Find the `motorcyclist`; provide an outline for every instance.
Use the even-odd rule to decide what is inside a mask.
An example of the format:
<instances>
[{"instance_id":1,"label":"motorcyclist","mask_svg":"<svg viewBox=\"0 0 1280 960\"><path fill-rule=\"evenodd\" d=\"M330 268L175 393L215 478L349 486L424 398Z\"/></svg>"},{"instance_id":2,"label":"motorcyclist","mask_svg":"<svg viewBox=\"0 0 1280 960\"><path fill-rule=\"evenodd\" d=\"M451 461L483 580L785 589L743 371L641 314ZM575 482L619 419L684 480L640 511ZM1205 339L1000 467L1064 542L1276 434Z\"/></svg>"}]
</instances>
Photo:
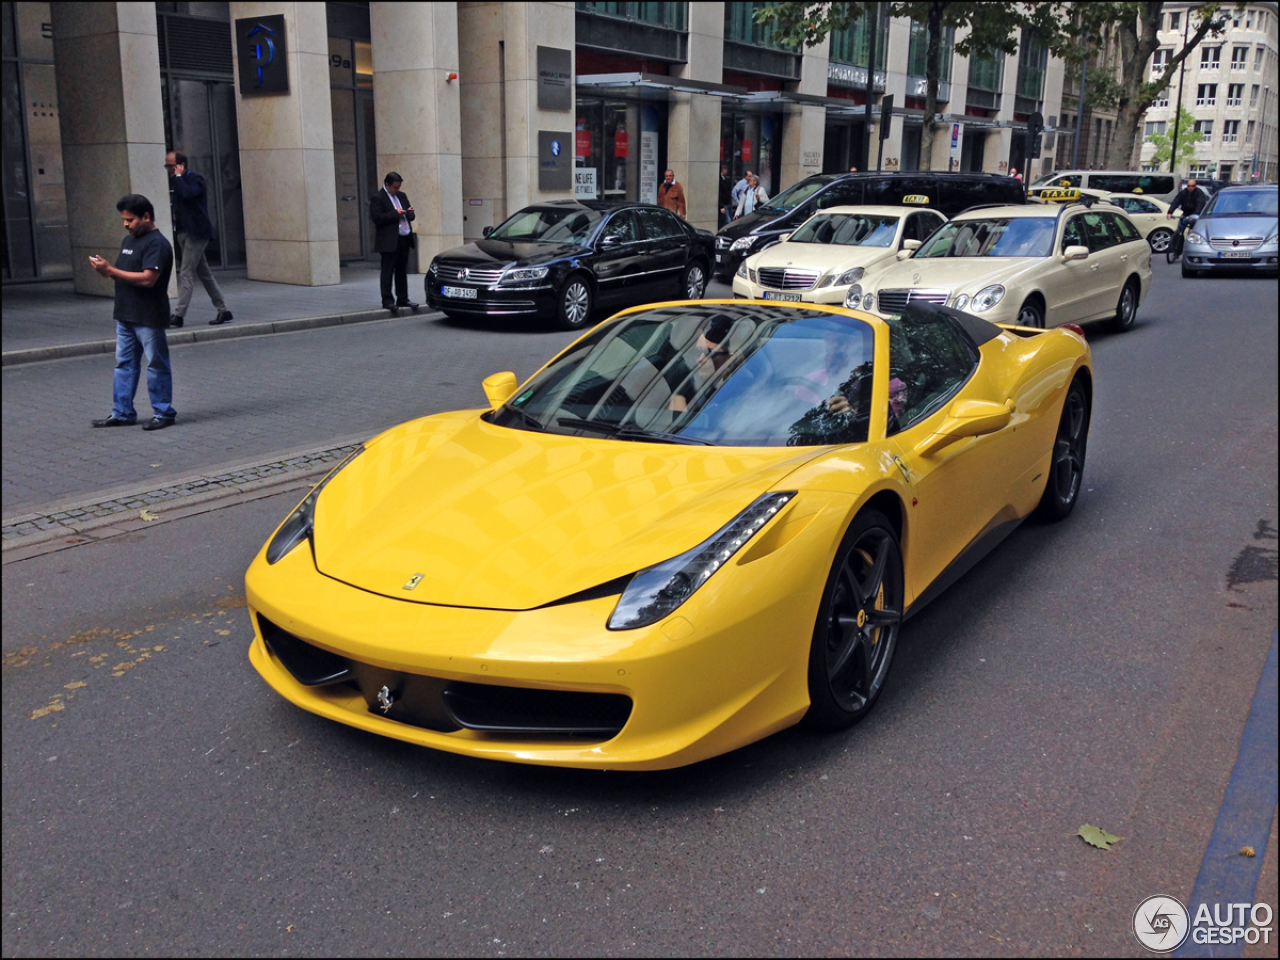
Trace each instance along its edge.
<instances>
[{"instance_id":1,"label":"motorcyclist","mask_svg":"<svg viewBox=\"0 0 1280 960\"><path fill-rule=\"evenodd\" d=\"M1176 211L1183 210L1176 232L1180 238L1189 223L1189 218L1200 215L1207 201L1206 193L1198 188L1196 179L1192 178L1187 181L1185 186L1175 197L1166 214L1166 219L1171 219Z\"/></svg>"}]
</instances>

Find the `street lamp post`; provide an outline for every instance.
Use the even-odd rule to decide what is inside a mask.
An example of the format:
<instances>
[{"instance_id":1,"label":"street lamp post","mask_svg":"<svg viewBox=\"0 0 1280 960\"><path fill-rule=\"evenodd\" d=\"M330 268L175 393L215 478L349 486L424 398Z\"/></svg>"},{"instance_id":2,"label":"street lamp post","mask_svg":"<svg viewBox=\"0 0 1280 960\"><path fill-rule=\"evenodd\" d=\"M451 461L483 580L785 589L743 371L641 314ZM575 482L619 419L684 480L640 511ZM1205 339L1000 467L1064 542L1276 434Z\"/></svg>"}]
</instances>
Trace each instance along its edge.
<instances>
[{"instance_id":1,"label":"street lamp post","mask_svg":"<svg viewBox=\"0 0 1280 960\"><path fill-rule=\"evenodd\" d=\"M1179 84L1171 150L1170 172L1176 174L1176 161L1181 111L1186 58L1184 57L1180 65ZM1184 27L1184 45L1183 50L1185 51L1189 34L1189 26L1191 11L1190 6L1186 12Z\"/></svg>"}]
</instances>

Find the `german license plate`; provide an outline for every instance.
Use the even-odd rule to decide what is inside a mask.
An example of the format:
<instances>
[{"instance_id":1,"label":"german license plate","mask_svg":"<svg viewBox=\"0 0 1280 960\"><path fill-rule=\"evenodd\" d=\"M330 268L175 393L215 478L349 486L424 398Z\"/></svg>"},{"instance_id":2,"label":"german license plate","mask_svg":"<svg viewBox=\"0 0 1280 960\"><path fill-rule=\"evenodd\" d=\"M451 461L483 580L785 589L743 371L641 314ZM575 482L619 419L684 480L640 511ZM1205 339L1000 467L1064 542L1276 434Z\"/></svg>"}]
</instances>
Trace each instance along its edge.
<instances>
[{"instance_id":1,"label":"german license plate","mask_svg":"<svg viewBox=\"0 0 1280 960\"><path fill-rule=\"evenodd\" d=\"M1234 259L1249 259L1252 255L1252 251L1219 251L1219 258Z\"/></svg>"},{"instance_id":2,"label":"german license plate","mask_svg":"<svg viewBox=\"0 0 1280 960\"><path fill-rule=\"evenodd\" d=\"M715 260L718 264L719 263L723 261L723 257L721 254L717 253L715 256Z\"/></svg>"},{"instance_id":3,"label":"german license plate","mask_svg":"<svg viewBox=\"0 0 1280 960\"><path fill-rule=\"evenodd\" d=\"M773 300L777 300L795 302L801 301L801 297L799 294L765 291L762 295L762 299Z\"/></svg>"},{"instance_id":4,"label":"german license plate","mask_svg":"<svg viewBox=\"0 0 1280 960\"><path fill-rule=\"evenodd\" d=\"M473 288L464 288L449 286L442 286L442 294L447 297L470 299L477 299L477 291Z\"/></svg>"}]
</instances>

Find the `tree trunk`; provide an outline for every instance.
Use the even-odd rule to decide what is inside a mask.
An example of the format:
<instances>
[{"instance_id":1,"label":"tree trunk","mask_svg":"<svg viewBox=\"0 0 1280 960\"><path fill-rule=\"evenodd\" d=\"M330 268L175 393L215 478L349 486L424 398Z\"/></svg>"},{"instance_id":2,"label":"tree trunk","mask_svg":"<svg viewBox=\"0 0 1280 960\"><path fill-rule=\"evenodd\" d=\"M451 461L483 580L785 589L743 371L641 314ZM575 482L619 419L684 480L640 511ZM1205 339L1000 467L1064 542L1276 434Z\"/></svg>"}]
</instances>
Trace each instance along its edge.
<instances>
[{"instance_id":1,"label":"tree trunk","mask_svg":"<svg viewBox=\"0 0 1280 960\"><path fill-rule=\"evenodd\" d=\"M932 170L932 156L940 70L939 59L942 19L945 3L939 2L930 2L928 19L928 34L926 58L926 98L920 148L920 170Z\"/></svg>"},{"instance_id":2,"label":"tree trunk","mask_svg":"<svg viewBox=\"0 0 1280 960\"><path fill-rule=\"evenodd\" d=\"M1118 36L1120 47L1119 65L1121 90L1117 105L1116 127L1108 149L1105 163L1106 169L1125 170L1132 169L1140 119L1149 104L1142 95L1142 89L1146 84L1147 65L1159 44L1158 33L1164 3L1147 2L1139 5L1139 12L1136 18L1118 23Z\"/></svg>"}]
</instances>

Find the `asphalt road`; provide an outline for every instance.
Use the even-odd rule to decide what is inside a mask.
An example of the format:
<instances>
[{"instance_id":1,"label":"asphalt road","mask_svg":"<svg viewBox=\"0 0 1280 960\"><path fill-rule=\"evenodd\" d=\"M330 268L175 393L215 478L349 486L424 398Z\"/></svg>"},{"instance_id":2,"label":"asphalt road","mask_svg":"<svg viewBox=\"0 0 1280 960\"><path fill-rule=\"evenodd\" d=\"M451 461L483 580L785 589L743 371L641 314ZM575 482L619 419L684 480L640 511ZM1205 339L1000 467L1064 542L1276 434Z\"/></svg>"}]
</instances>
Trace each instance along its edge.
<instances>
[{"instance_id":1,"label":"asphalt road","mask_svg":"<svg viewBox=\"0 0 1280 960\"><path fill-rule=\"evenodd\" d=\"M369 736L301 712L272 693L250 667L241 575L254 550L297 497L285 494L3 567L3 955L365 954L518 955L788 954L1139 955L1128 925L1136 903L1155 892L1188 897L1221 802L1276 620L1277 283L1258 279L1183 280L1162 264L1134 331L1094 335L1096 399L1083 499L1065 524L1025 526L904 629L897 661L876 714L853 732L824 738L795 730L683 771L626 775L532 768L453 757ZM286 356L307 358L350 386L328 395L299 368L286 384L294 425L287 446L431 409L477 403L479 377L508 366L524 373L560 336L428 328L413 321L175 350L188 372L233 350L236 385L220 396L248 424L259 423L259 389ZM26 367L30 389L105 391L101 370L84 360ZM49 488L94 490L94 470L68 454L48 478ZM5 473L14 459L39 484L35 453L10 439L10 371L5 372ZM180 449L183 463L224 458L232 438L211 435ZM1072 836L1086 822L1125 838L1105 853ZM1275 825L1262 889L1275 907ZM429 361L452 342L447 372ZM274 424L252 442L272 443Z\"/></svg>"}]
</instances>

